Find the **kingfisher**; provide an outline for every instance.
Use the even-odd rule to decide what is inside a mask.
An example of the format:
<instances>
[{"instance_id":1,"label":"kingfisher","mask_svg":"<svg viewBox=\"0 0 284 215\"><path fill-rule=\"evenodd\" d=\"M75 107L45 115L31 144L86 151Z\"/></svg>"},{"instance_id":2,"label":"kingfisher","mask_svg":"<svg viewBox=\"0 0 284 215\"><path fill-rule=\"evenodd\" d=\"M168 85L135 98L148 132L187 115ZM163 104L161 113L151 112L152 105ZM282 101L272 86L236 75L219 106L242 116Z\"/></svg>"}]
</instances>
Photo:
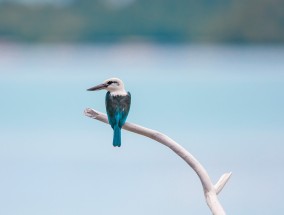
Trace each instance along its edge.
<instances>
[{"instance_id":1,"label":"kingfisher","mask_svg":"<svg viewBox=\"0 0 284 215\"><path fill-rule=\"evenodd\" d=\"M111 126L114 132L113 139L113 146L116 147L120 147L121 145L121 129L122 127L125 123L130 109L131 101L131 94L125 90L124 85L124 84L121 79L115 78L106 79L103 83L91 88L87 89L89 91L95 91L104 89L107 90L106 96L105 99L106 110L108 118L109 123Z\"/></svg>"}]
</instances>

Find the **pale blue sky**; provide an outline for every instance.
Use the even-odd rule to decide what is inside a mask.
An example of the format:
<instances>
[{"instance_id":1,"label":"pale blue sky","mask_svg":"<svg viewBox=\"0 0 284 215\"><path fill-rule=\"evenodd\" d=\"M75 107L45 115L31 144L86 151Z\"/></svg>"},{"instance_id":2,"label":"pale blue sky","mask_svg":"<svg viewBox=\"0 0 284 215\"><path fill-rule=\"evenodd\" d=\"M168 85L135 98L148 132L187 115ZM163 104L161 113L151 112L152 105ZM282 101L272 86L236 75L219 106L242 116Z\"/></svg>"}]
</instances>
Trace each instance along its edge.
<instances>
[{"instance_id":1,"label":"pale blue sky","mask_svg":"<svg viewBox=\"0 0 284 215\"><path fill-rule=\"evenodd\" d=\"M81 214L165 214L210 214L204 199L201 186L196 175L185 163L168 149L152 140L123 131L122 136L122 148L112 148L112 131L110 127L83 116L84 107L92 107L104 112L104 100L105 92L87 92L86 89L112 76L117 76L124 80L126 87L132 94L132 106L128 120L166 133L194 154L206 168L214 182L225 172L232 171L233 177L220 195L220 199L228 214L276 214L283 210L282 197L283 186L284 96L284 47L186 46L156 46L148 44L96 46L33 46L0 44L0 95L1 99L0 126L1 133L0 140L0 214L10 215Z\"/></svg>"}]
</instances>

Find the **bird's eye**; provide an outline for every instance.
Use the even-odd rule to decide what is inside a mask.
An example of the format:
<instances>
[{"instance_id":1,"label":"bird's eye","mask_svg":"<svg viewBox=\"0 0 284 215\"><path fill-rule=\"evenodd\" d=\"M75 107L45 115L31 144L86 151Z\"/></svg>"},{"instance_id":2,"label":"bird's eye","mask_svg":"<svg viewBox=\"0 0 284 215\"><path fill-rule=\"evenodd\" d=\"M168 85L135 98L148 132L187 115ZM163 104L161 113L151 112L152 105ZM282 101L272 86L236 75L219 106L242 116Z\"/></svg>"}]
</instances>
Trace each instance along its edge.
<instances>
[{"instance_id":1,"label":"bird's eye","mask_svg":"<svg viewBox=\"0 0 284 215\"><path fill-rule=\"evenodd\" d=\"M109 85L113 83L113 81L108 81L107 84Z\"/></svg>"}]
</instances>

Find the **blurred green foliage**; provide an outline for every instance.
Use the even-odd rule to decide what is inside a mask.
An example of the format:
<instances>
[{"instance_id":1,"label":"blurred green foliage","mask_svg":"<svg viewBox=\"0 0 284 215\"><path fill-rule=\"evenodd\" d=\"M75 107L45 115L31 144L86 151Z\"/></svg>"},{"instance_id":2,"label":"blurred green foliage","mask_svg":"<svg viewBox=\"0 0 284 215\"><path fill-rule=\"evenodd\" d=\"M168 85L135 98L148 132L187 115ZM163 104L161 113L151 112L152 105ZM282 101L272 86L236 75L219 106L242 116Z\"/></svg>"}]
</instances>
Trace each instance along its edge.
<instances>
[{"instance_id":1,"label":"blurred green foliage","mask_svg":"<svg viewBox=\"0 0 284 215\"><path fill-rule=\"evenodd\" d=\"M158 42L218 42L251 43L277 43L284 42L284 0L201 0L197 1L193 0L137 0L123 6L118 5L106 0L76 0L71 3L61 6L50 4L21 4L4 2L0 3L0 39L9 40L31 42L110 42L134 40L148 40Z\"/></svg>"}]
</instances>

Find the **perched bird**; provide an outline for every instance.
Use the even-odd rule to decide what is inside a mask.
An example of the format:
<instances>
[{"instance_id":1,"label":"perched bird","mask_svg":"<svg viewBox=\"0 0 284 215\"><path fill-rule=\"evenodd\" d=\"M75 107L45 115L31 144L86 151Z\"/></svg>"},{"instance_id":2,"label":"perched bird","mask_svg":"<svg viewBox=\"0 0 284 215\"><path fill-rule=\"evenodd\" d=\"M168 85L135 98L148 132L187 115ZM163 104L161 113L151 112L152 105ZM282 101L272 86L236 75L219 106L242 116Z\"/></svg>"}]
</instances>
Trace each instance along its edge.
<instances>
[{"instance_id":1,"label":"perched bird","mask_svg":"<svg viewBox=\"0 0 284 215\"><path fill-rule=\"evenodd\" d=\"M89 91L93 91L100 90L104 89L108 91L106 94L105 101L106 109L109 123L114 131L113 140L113 146L117 146L120 147L121 145L121 129L122 127L125 123L130 109L131 99L131 95L130 93L125 91L123 81L117 78L110 78L105 81L101 84L91 88L87 89Z\"/></svg>"}]
</instances>

